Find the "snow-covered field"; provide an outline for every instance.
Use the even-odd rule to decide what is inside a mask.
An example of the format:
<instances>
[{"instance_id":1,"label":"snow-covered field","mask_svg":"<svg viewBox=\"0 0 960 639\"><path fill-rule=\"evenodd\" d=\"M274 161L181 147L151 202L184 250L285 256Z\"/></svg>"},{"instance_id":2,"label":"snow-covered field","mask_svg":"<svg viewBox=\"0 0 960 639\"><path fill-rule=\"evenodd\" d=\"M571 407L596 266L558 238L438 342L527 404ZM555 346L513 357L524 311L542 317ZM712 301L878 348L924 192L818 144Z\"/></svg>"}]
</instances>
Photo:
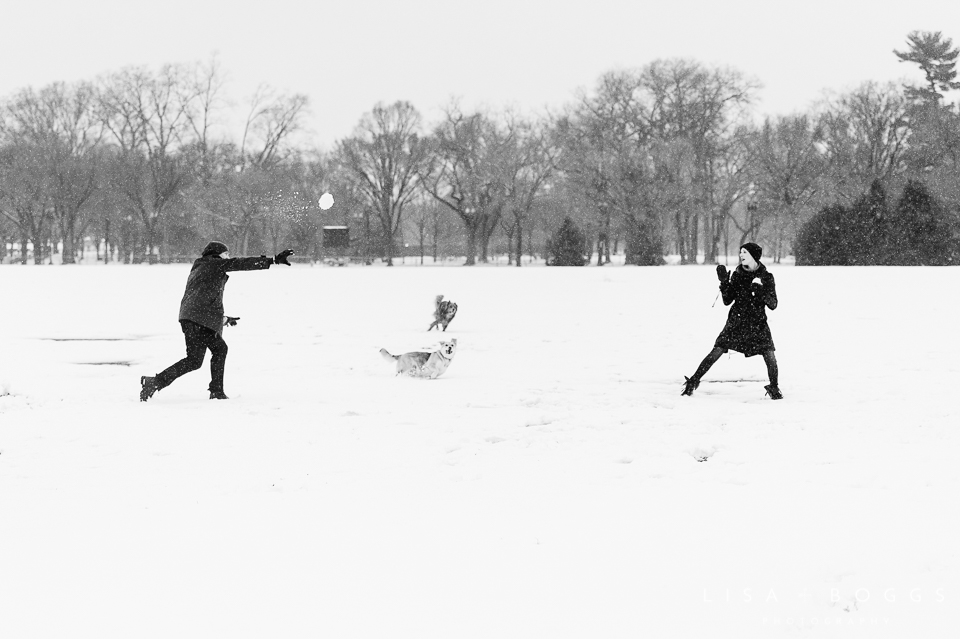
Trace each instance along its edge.
<instances>
[{"instance_id":1,"label":"snow-covered field","mask_svg":"<svg viewBox=\"0 0 960 639\"><path fill-rule=\"evenodd\" d=\"M680 384L710 348L726 317L711 267L499 268L282 268L231 275L225 309L242 320L224 335L229 343L225 402L207 400L208 366L181 379L146 403L138 402L139 376L155 374L184 355L177 311L189 265L0 268L0 637L21 638L265 637L586 638L955 637L960 631L960 466L957 462L960 349L955 315L960 268L799 268L773 265L781 306L770 314L785 400L766 400L764 362L733 354L720 360L692 398L680 397ZM461 310L446 334L459 340L459 353L445 376L433 381L396 378L377 349L410 350L440 339L426 330L437 293L456 301Z\"/></svg>"}]
</instances>

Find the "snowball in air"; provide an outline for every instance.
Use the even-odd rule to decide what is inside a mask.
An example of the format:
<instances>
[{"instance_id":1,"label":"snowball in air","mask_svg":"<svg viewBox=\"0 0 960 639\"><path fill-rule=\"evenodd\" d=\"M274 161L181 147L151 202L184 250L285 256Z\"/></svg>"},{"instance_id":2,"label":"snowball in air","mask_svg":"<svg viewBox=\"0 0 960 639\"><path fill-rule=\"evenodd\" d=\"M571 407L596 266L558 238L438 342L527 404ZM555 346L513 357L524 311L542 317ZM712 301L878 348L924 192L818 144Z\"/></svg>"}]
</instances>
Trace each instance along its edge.
<instances>
[{"instance_id":1,"label":"snowball in air","mask_svg":"<svg viewBox=\"0 0 960 639\"><path fill-rule=\"evenodd\" d=\"M326 210L332 207L334 203L334 197L329 193L324 193L319 199L319 209Z\"/></svg>"}]
</instances>

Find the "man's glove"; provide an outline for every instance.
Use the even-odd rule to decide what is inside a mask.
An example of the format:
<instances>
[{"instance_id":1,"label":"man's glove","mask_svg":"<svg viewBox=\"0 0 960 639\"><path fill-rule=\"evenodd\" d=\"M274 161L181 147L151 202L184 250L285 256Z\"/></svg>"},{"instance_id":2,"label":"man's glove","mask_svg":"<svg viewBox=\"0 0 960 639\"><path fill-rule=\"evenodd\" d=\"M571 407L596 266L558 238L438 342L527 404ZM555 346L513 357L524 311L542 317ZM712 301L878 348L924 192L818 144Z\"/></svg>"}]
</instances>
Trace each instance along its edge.
<instances>
[{"instance_id":1,"label":"man's glove","mask_svg":"<svg viewBox=\"0 0 960 639\"><path fill-rule=\"evenodd\" d=\"M237 322L240 318L238 317L224 316L224 321L223 326L236 326Z\"/></svg>"},{"instance_id":2,"label":"man's glove","mask_svg":"<svg viewBox=\"0 0 960 639\"><path fill-rule=\"evenodd\" d=\"M717 275L720 282L725 284L728 280L729 276L726 266L722 264L718 264L716 268Z\"/></svg>"},{"instance_id":3,"label":"man's glove","mask_svg":"<svg viewBox=\"0 0 960 639\"><path fill-rule=\"evenodd\" d=\"M275 264L280 264L291 265L287 258L290 256L294 255L294 251L289 249L285 249L275 256L274 261Z\"/></svg>"}]
</instances>

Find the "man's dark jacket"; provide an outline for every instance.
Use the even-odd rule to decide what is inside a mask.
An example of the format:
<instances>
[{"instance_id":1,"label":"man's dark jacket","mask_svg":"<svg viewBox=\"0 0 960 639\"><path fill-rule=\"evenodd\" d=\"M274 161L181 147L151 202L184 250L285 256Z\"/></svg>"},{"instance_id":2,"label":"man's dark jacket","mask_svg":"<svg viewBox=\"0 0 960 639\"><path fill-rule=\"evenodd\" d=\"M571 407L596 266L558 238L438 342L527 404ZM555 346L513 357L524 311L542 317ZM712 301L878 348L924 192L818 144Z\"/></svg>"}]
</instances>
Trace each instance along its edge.
<instances>
[{"instance_id":1,"label":"man's dark jacket","mask_svg":"<svg viewBox=\"0 0 960 639\"><path fill-rule=\"evenodd\" d=\"M216 255L208 255L195 260L187 280L185 292L181 303L179 321L187 320L211 329L220 334L222 330L224 313L223 304L223 295L225 286L229 278L226 272L268 269L274 262L273 258L262 256L223 259Z\"/></svg>"}]
</instances>

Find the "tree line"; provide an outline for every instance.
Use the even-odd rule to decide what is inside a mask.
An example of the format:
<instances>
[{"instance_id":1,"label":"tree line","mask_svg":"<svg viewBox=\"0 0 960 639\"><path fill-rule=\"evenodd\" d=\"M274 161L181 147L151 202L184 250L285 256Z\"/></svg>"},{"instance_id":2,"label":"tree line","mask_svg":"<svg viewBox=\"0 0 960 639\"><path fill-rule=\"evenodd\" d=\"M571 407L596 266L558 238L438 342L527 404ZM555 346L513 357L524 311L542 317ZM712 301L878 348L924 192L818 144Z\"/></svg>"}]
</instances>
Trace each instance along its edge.
<instances>
[{"instance_id":1,"label":"tree line","mask_svg":"<svg viewBox=\"0 0 960 639\"><path fill-rule=\"evenodd\" d=\"M289 244L302 256L318 260L334 251L323 244L322 226L347 226L352 240L346 256L368 262L378 257L390 263L400 255L461 256L471 265L505 253L519 267L523 256L547 253L564 219L582 229L585 256L593 254L601 266L622 251L630 264L662 264L664 254L676 254L682 263L712 262L749 239L763 244L773 260L805 252L807 264L844 246L843 232L859 227L865 199L887 192L923 190L929 197L934 232L948 238L942 251L953 252L957 233L960 110L944 96L959 88L954 67L958 51L940 32L912 32L898 57L925 73L925 85L867 82L843 93L828 96L806 111L757 119L754 109L760 85L736 70L683 59L657 60L637 69L608 72L558 110L531 117L509 110L467 110L454 100L429 124L409 101L377 105L361 117L353 133L325 151L303 143L309 98L261 86L244 104L241 123L233 133L222 133L228 101L224 72L215 58L203 63L126 68L88 82L21 89L0 102L0 259L28 262L27 245L36 264L60 250L64 264L74 263L85 245L93 245L104 260L159 261L190 257L210 238L224 239L239 253L273 252ZM320 211L316 201L327 190L337 197L333 210ZM887 214L884 224L915 223L918 216ZM840 247L817 252L824 240Z\"/></svg>"}]
</instances>

